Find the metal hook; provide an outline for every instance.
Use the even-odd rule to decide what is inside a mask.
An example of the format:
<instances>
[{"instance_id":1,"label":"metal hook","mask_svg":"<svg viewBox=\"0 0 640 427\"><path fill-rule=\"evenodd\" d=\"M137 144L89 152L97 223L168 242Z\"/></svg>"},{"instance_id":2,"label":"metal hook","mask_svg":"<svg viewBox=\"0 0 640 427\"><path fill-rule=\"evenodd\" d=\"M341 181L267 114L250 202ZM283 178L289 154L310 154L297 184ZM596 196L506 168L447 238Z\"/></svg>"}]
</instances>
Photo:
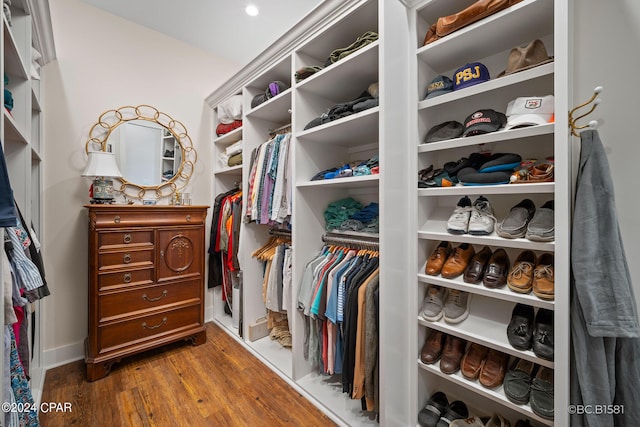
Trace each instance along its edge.
<instances>
[{"instance_id":1,"label":"metal hook","mask_svg":"<svg viewBox=\"0 0 640 427\"><path fill-rule=\"evenodd\" d=\"M594 88L594 92L590 99L584 103L579 105L572 109L569 113L569 124L572 136L579 136L578 130L588 128L595 129L599 123L595 120L591 120L588 124L584 125L577 125L577 121L587 116L592 113L599 104L600 104L601 100L598 96L603 90L603 86L599 86ZM574 118L573 115L581 108L588 106L590 104L592 104L591 108L585 113L579 116Z\"/></svg>"}]
</instances>

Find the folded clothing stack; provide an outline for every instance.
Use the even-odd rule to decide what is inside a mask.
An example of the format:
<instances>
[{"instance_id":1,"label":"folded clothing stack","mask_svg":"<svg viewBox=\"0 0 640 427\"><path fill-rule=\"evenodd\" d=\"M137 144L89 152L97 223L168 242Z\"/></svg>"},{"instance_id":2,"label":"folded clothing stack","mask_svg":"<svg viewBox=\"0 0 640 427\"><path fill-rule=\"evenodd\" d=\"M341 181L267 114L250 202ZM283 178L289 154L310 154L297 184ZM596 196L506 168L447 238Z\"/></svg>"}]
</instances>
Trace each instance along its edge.
<instances>
[{"instance_id":1,"label":"folded clothing stack","mask_svg":"<svg viewBox=\"0 0 640 427\"><path fill-rule=\"evenodd\" d=\"M362 48L379 39L379 37L377 33L373 31L367 31L356 39L353 43L348 46L334 50L331 53L325 62L325 67L326 67L344 58Z\"/></svg>"},{"instance_id":2,"label":"folded clothing stack","mask_svg":"<svg viewBox=\"0 0 640 427\"><path fill-rule=\"evenodd\" d=\"M7 111L10 112L12 111L14 104L13 98L12 96L12 92L5 88L8 84L9 80L8 76L5 72L4 77L4 83L5 87L4 92L4 105Z\"/></svg>"},{"instance_id":3,"label":"folded clothing stack","mask_svg":"<svg viewBox=\"0 0 640 427\"><path fill-rule=\"evenodd\" d=\"M376 233L379 231L379 208L378 203L373 202L364 207L360 202L350 197L330 203L324 213L327 231L344 230L358 231Z\"/></svg>"},{"instance_id":4,"label":"folded clothing stack","mask_svg":"<svg viewBox=\"0 0 640 427\"><path fill-rule=\"evenodd\" d=\"M419 172L419 180L418 184L419 188L442 187L452 186L458 183L465 185L487 185L506 184L510 182L511 175L515 168L520 166L522 159L520 155L512 153L501 153L489 154L473 153L468 157L463 157L459 160L445 163L442 169L435 169L431 166Z\"/></svg>"},{"instance_id":5,"label":"folded clothing stack","mask_svg":"<svg viewBox=\"0 0 640 427\"><path fill-rule=\"evenodd\" d=\"M325 113L309 122L304 128L305 130L357 113L375 107L379 105L378 92L378 82L370 84L368 88L355 99L351 101L337 104L327 110Z\"/></svg>"},{"instance_id":6,"label":"folded clothing stack","mask_svg":"<svg viewBox=\"0 0 640 427\"><path fill-rule=\"evenodd\" d=\"M261 104L285 91L289 86L285 82L279 81L271 81L268 85L264 92L254 96L251 102L251 108L255 108Z\"/></svg>"},{"instance_id":7,"label":"folded clothing stack","mask_svg":"<svg viewBox=\"0 0 640 427\"><path fill-rule=\"evenodd\" d=\"M312 181L339 178L370 175L379 173L379 163L378 156L376 155L365 161L360 160L347 163L339 167L335 167L316 173L311 179Z\"/></svg>"},{"instance_id":8,"label":"folded clothing stack","mask_svg":"<svg viewBox=\"0 0 640 427\"><path fill-rule=\"evenodd\" d=\"M220 153L218 156L218 159L224 167L230 166L229 167L238 165L242 164L243 141L238 139L238 141L226 147L225 151Z\"/></svg>"}]
</instances>

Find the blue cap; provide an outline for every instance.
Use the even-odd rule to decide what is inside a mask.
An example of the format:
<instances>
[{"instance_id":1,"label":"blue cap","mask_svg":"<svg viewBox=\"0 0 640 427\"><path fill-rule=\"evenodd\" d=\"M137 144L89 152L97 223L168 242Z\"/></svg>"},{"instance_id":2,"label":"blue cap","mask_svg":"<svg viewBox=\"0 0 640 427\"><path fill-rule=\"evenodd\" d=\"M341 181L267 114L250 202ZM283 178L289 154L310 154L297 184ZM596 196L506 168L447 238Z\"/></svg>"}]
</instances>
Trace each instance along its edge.
<instances>
[{"instance_id":1,"label":"blue cap","mask_svg":"<svg viewBox=\"0 0 640 427\"><path fill-rule=\"evenodd\" d=\"M453 85L453 81L449 77L441 75L437 75L430 83L427 88L427 94L425 99L429 99L447 93L454 91Z\"/></svg>"},{"instance_id":2,"label":"blue cap","mask_svg":"<svg viewBox=\"0 0 640 427\"><path fill-rule=\"evenodd\" d=\"M464 66L457 69L453 76L454 90L459 90L468 87L490 80L490 75L486 66L478 62L469 63Z\"/></svg>"}]
</instances>

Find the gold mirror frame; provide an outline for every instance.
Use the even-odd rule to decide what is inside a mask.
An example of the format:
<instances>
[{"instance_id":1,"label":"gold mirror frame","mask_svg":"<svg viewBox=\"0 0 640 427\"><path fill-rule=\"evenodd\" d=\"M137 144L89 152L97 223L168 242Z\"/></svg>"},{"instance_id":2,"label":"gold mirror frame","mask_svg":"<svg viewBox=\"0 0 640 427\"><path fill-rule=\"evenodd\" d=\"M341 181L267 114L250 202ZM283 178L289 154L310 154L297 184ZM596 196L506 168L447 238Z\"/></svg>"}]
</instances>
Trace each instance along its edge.
<instances>
[{"instance_id":1,"label":"gold mirror frame","mask_svg":"<svg viewBox=\"0 0 640 427\"><path fill-rule=\"evenodd\" d=\"M107 110L99 116L98 122L93 125L89 132L89 138L85 145L85 151L107 151L108 139L112 132L121 124L134 120L145 120L157 123L169 131L179 143L182 154L182 161L178 169L171 179L158 185L147 186L135 184L122 177L115 178L120 181L120 188L114 182L114 190L120 192L129 197L143 199L150 193L154 193L155 198L169 197L186 186L193 173L197 157L192 141L184 125L179 121L151 106L145 104L136 106L124 106L117 109Z\"/></svg>"}]
</instances>

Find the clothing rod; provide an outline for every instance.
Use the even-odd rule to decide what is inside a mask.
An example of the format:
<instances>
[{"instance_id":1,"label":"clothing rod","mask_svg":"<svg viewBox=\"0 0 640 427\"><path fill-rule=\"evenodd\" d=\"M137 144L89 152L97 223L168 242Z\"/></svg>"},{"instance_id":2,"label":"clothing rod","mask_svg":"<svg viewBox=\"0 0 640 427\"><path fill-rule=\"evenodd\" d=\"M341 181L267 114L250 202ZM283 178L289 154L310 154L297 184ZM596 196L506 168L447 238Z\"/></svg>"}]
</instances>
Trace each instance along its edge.
<instances>
[{"instance_id":1,"label":"clothing rod","mask_svg":"<svg viewBox=\"0 0 640 427\"><path fill-rule=\"evenodd\" d=\"M322 239L324 243L348 246L353 246L365 248L365 247L379 249L379 242L372 239L377 239L376 236L357 238L350 238L333 236L323 235Z\"/></svg>"},{"instance_id":2,"label":"clothing rod","mask_svg":"<svg viewBox=\"0 0 640 427\"><path fill-rule=\"evenodd\" d=\"M291 238L291 231L282 229L270 229L269 232L270 235L281 236Z\"/></svg>"},{"instance_id":3,"label":"clothing rod","mask_svg":"<svg viewBox=\"0 0 640 427\"><path fill-rule=\"evenodd\" d=\"M275 136L276 134L283 133L291 132L291 123L279 127L268 131L270 136Z\"/></svg>"}]
</instances>

